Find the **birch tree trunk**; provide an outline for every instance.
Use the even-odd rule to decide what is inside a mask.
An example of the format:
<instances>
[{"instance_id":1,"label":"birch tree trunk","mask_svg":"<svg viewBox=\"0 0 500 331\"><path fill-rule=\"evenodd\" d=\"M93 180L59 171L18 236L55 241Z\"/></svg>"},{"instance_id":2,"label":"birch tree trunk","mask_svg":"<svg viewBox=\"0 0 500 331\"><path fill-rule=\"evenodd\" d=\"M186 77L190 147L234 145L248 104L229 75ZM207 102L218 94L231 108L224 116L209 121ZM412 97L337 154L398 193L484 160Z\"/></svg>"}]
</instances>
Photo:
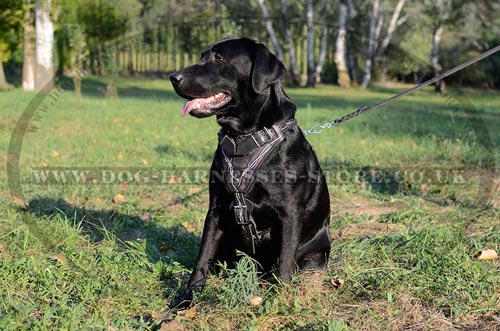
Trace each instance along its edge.
<instances>
[{"instance_id":1,"label":"birch tree trunk","mask_svg":"<svg viewBox=\"0 0 500 331\"><path fill-rule=\"evenodd\" d=\"M307 83L307 87L314 87L316 82L315 77L314 48L314 39L313 4L313 0L307 0L306 10L307 26Z\"/></svg>"},{"instance_id":2,"label":"birch tree trunk","mask_svg":"<svg viewBox=\"0 0 500 331\"><path fill-rule=\"evenodd\" d=\"M270 18L269 12L266 5L265 6L264 0L257 0L262 12L267 32L268 32L270 38L277 57L279 60L283 62L284 58L283 53L278 40L277 35L273 26L272 22Z\"/></svg>"},{"instance_id":3,"label":"birch tree trunk","mask_svg":"<svg viewBox=\"0 0 500 331\"><path fill-rule=\"evenodd\" d=\"M293 82L296 86L300 84L300 75L297 66L296 54L295 45L291 31L287 13L287 7L286 0L280 0L280 9L284 23L285 27L285 31L284 32L290 64L289 71L291 73Z\"/></svg>"},{"instance_id":4,"label":"birch tree trunk","mask_svg":"<svg viewBox=\"0 0 500 331\"><path fill-rule=\"evenodd\" d=\"M375 63L383 53L389 44L397 27L403 23L399 19L402 9L405 3L405 0L399 0L393 13L388 27L384 38L378 48L375 54L374 59Z\"/></svg>"},{"instance_id":5,"label":"birch tree trunk","mask_svg":"<svg viewBox=\"0 0 500 331\"><path fill-rule=\"evenodd\" d=\"M435 76L439 75L442 68L439 62L439 48L444 27L445 22L447 21L449 17L452 4L452 0L434 0L433 7L434 5L434 17L430 55L430 63L433 70ZM435 92L441 93L444 89L444 81L437 81L435 84Z\"/></svg>"},{"instance_id":6,"label":"birch tree trunk","mask_svg":"<svg viewBox=\"0 0 500 331\"><path fill-rule=\"evenodd\" d=\"M337 78L337 83L343 88L349 88L351 85L350 76L349 78L348 69L346 63L346 40L347 36L346 29L347 15L348 9L345 3L341 2L339 6L339 11L338 24L339 26L336 41L335 55L334 58L336 65L338 80Z\"/></svg>"},{"instance_id":7,"label":"birch tree trunk","mask_svg":"<svg viewBox=\"0 0 500 331\"><path fill-rule=\"evenodd\" d=\"M327 20L328 4L329 0L323 0L323 9L322 30L322 34L320 47L320 51L317 64L315 69L314 78L316 83L321 83L321 74L324 64L326 58L328 42L328 29Z\"/></svg>"},{"instance_id":8,"label":"birch tree trunk","mask_svg":"<svg viewBox=\"0 0 500 331\"><path fill-rule=\"evenodd\" d=\"M436 26L433 32L430 55L430 63L435 75L436 76L440 74L442 68L439 62L439 47L443 30L443 26ZM438 80L435 84L435 92L441 93L443 89L443 82Z\"/></svg>"},{"instance_id":9,"label":"birch tree trunk","mask_svg":"<svg viewBox=\"0 0 500 331\"><path fill-rule=\"evenodd\" d=\"M54 33L54 27L50 17L51 5L51 0L36 0L35 19L36 42L35 69L36 74L35 79L35 86L36 90L50 91L54 85L53 49Z\"/></svg>"},{"instance_id":10,"label":"birch tree trunk","mask_svg":"<svg viewBox=\"0 0 500 331\"><path fill-rule=\"evenodd\" d=\"M377 30L379 26L380 18L380 0L374 0L372 10L370 21L369 43L367 52L363 74L362 87L367 88L369 84L371 79L371 75L373 55L375 51L378 37L377 34Z\"/></svg>"},{"instance_id":11,"label":"birch tree trunk","mask_svg":"<svg viewBox=\"0 0 500 331\"><path fill-rule=\"evenodd\" d=\"M24 29L23 38L23 57L22 80L22 87L24 90L31 91L35 90L35 60L34 37L34 32L32 12L31 8L28 6L31 5L31 0L27 0L26 3L28 7L25 12L24 20L23 25Z\"/></svg>"},{"instance_id":12,"label":"birch tree trunk","mask_svg":"<svg viewBox=\"0 0 500 331\"><path fill-rule=\"evenodd\" d=\"M371 32L372 24L370 24L370 42L363 78L362 87L367 88L370 83L371 77L371 73L375 71L377 62L380 57L384 52L392 39L393 36L396 29L405 22L408 16L400 19L401 12L406 0L399 0L393 12L385 35L380 44L378 44L383 24L383 18L380 13L380 5L375 3L379 0L375 0L374 4L374 13L377 12L377 14L371 17L378 16L374 33ZM376 4L378 8L375 9Z\"/></svg>"}]
</instances>

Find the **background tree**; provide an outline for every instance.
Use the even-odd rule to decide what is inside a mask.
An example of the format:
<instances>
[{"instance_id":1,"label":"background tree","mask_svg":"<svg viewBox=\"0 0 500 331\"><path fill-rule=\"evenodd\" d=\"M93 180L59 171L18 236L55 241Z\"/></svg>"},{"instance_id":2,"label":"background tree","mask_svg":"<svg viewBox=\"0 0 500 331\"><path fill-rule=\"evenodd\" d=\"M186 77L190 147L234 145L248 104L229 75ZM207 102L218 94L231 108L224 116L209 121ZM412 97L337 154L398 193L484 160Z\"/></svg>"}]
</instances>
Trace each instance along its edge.
<instances>
[{"instance_id":1,"label":"background tree","mask_svg":"<svg viewBox=\"0 0 500 331\"><path fill-rule=\"evenodd\" d=\"M56 75L64 75L82 66L85 73L109 76L112 84L118 75L158 75L164 77L169 72L196 61L203 47L224 37L245 36L265 42L288 67L292 84L307 83L312 86L322 79L326 82L347 86L351 83L363 83L367 87L373 79L419 82L430 75L430 67L435 75L441 66L451 67L499 43L499 3L485 0L470 2L463 0L425 0L421 3L402 0L305 0L301 2L281 0L191 0L184 1L162 0L5 0L0 2L0 49L2 66L8 79L17 82L22 67L24 88L33 89L34 56L46 58L44 64L50 63L47 75L38 58L38 80L50 78L56 67ZM447 79L449 84L499 87L497 56L476 65L483 70L472 69L461 72ZM39 30L33 30L36 11ZM51 30L54 30L52 42L47 42ZM0 80L6 81L0 70ZM39 27L46 22L48 29ZM74 81L77 91L80 82ZM424 62L430 62L431 66L425 67ZM35 48L35 39L39 41Z\"/></svg>"},{"instance_id":2,"label":"background tree","mask_svg":"<svg viewBox=\"0 0 500 331\"><path fill-rule=\"evenodd\" d=\"M356 37L356 33L354 28L355 24L354 18L356 17L354 5L352 0L346 0L347 10L346 32L345 41L346 48L347 68L349 76L351 83L356 83L358 74L357 73L357 66L355 56L355 51L356 45L355 41Z\"/></svg>"},{"instance_id":3,"label":"background tree","mask_svg":"<svg viewBox=\"0 0 500 331\"><path fill-rule=\"evenodd\" d=\"M24 5L23 36L23 56L22 79L22 87L24 90L31 91L35 90L35 44L34 23L33 2L30 0L26 0Z\"/></svg>"},{"instance_id":4,"label":"background tree","mask_svg":"<svg viewBox=\"0 0 500 331\"><path fill-rule=\"evenodd\" d=\"M269 11L264 1L265 0L256 0L259 5L262 11L262 15L264 20L265 26L268 33L274 49L276 54L277 58L282 61L284 60L283 52L276 32L270 16Z\"/></svg>"},{"instance_id":5,"label":"background tree","mask_svg":"<svg viewBox=\"0 0 500 331\"><path fill-rule=\"evenodd\" d=\"M313 0L307 0L306 5L307 38L307 80L306 87L315 87L315 84L320 81L320 73L321 73L326 55L328 27L327 21L328 0L323 0L322 12L323 12L322 18L321 31L322 33L318 60L315 59L315 40L314 7Z\"/></svg>"},{"instance_id":6,"label":"background tree","mask_svg":"<svg viewBox=\"0 0 500 331\"><path fill-rule=\"evenodd\" d=\"M8 86L4 70L3 63L10 59L15 49L19 47L20 41L19 34L21 30L24 16L23 10L22 1L18 0L2 0L0 3L0 87L4 87Z\"/></svg>"},{"instance_id":7,"label":"background tree","mask_svg":"<svg viewBox=\"0 0 500 331\"><path fill-rule=\"evenodd\" d=\"M79 3L72 0L59 0L59 11L57 23L57 28L55 32L56 41L56 46L58 57L58 69L57 71L59 75L70 74L72 78L78 105L81 103L82 96L81 89L81 77L83 62L84 56L88 55L86 48L85 35L83 26L79 22L78 18L79 8Z\"/></svg>"},{"instance_id":8,"label":"background tree","mask_svg":"<svg viewBox=\"0 0 500 331\"><path fill-rule=\"evenodd\" d=\"M53 58L54 36L54 24L51 16L52 0L37 0L35 10L35 27L36 39L35 43L36 47L35 52L35 90L41 90L48 91L53 88L55 75Z\"/></svg>"},{"instance_id":9,"label":"background tree","mask_svg":"<svg viewBox=\"0 0 500 331\"><path fill-rule=\"evenodd\" d=\"M427 14L431 21L432 33L430 55L430 64L433 70L435 77L441 73L442 67L440 63L440 48L443 32L446 27L453 24L458 24L461 19L465 16L462 10L466 1L462 0L432 0L432 2L427 4ZM440 93L444 88L444 82L438 80L435 85L435 90Z\"/></svg>"},{"instance_id":10,"label":"background tree","mask_svg":"<svg viewBox=\"0 0 500 331\"><path fill-rule=\"evenodd\" d=\"M283 21L284 29L283 33L285 38L287 51L289 55L289 60L290 64L289 67L289 71L292 77L292 81L294 85L300 85L300 76L299 71L297 67L296 50L295 43L291 29L290 22L288 16L288 6L286 0L280 0L280 10Z\"/></svg>"},{"instance_id":11,"label":"background tree","mask_svg":"<svg viewBox=\"0 0 500 331\"><path fill-rule=\"evenodd\" d=\"M336 39L335 50L335 61L337 72L337 82L341 87L348 88L351 86L351 81L349 76L348 71L346 60L346 48L347 30L348 8L345 1L340 1L339 5L338 22L338 30Z\"/></svg>"},{"instance_id":12,"label":"background tree","mask_svg":"<svg viewBox=\"0 0 500 331\"><path fill-rule=\"evenodd\" d=\"M384 14L381 7L381 0L373 0L373 5L370 20L369 40L363 75L362 86L363 88L367 88L370 83L373 69L374 70L376 63L389 44L397 27L403 24L407 19L407 15L400 21L400 15L405 2L405 0L398 0L390 19L385 35L381 42L379 40L383 26L384 18Z\"/></svg>"},{"instance_id":13,"label":"background tree","mask_svg":"<svg viewBox=\"0 0 500 331\"><path fill-rule=\"evenodd\" d=\"M330 0L323 0L322 11L321 32L320 48L318 58L314 72L313 78L316 84L321 82L321 75L327 54L328 40L328 21L327 23L328 18L329 6Z\"/></svg>"},{"instance_id":14,"label":"background tree","mask_svg":"<svg viewBox=\"0 0 500 331\"><path fill-rule=\"evenodd\" d=\"M105 50L105 43L123 36L133 25L134 21L139 15L142 5L138 0L79 0L79 11L78 15L83 26L89 47L96 50L97 54L97 61L98 65L95 73L102 76L106 73Z\"/></svg>"},{"instance_id":15,"label":"background tree","mask_svg":"<svg viewBox=\"0 0 500 331\"><path fill-rule=\"evenodd\" d=\"M479 0L474 3L475 10L465 10L471 17L467 20L474 26L469 29L466 29L469 33L463 37L460 44L465 46L464 40L471 40L470 35L475 36L471 44L480 51L485 51L494 47L500 44L500 10L500 2L494 2L486 0ZM500 88L500 75L497 74L500 72L500 57L497 55L487 59L482 63L483 67L479 70L465 70L459 77L463 83L465 77L472 73L476 74L476 79L470 79L479 87L495 88ZM478 26L480 29L473 29Z\"/></svg>"}]
</instances>

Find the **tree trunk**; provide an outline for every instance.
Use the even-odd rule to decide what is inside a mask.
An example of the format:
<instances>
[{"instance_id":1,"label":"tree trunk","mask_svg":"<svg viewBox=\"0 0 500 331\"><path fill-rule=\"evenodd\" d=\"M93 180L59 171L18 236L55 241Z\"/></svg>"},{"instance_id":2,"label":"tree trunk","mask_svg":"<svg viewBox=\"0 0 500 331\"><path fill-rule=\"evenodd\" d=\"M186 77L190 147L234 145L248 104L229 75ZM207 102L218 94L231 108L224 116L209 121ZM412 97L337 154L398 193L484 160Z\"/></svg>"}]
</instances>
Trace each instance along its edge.
<instances>
[{"instance_id":1,"label":"tree trunk","mask_svg":"<svg viewBox=\"0 0 500 331\"><path fill-rule=\"evenodd\" d=\"M379 29L380 17L380 0L374 0L372 10L370 22L369 42L366 56L365 65L363 73L362 87L367 88L369 84L371 79L371 75L373 60L373 55L375 51L377 43L378 38L377 31Z\"/></svg>"},{"instance_id":2,"label":"tree trunk","mask_svg":"<svg viewBox=\"0 0 500 331\"><path fill-rule=\"evenodd\" d=\"M443 26L439 26L434 29L432 37L432 41L430 55L430 60L431 66L434 72L435 77L440 74L442 68L439 62L439 47L443 30ZM438 80L435 84L435 91L439 93L443 92L443 82Z\"/></svg>"},{"instance_id":3,"label":"tree trunk","mask_svg":"<svg viewBox=\"0 0 500 331\"><path fill-rule=\"evenodd\" d=\"M3 66L3 62L1 60L0 63L0 88L3 87L7 87L8 85L5 75Z\"/></svg>"},{"instance_id":4,"label":"tree trunk","mask_svg":"<svg viewBox=\"0 0 500 331\"><path fill-rule=\"evenodd\" d=\"M46 92L50 91L54 86L53 48L54 40L54 29L50 14L51 10L51 0L36 0L35 19L36 43L35 61L36 65L35 70L36 74L35 79L35 86L36 90L42 90Z\"/></svg>"},{"instance_id":5,"label":"tree trunk","mask_svg":"<svg viewBox=\"0 0 500 331\"><path fill-rule=\"evenodd\" d=\"M349 76L351 83L358 83L357 62L354 55L354 42L350 26L354 16L354 9L353 5L352 0L347 0L347 12L346 31L346 35L345 39L347 48L346 51L348 70Z\"/></svg>"},{"instance_id":6,"label":"tree trunk","mask_svg":"<svg viewBox=\"0 0 500 331\"><path fill-rule=\"evenodd\" d=\"M100 40L102 39L100 37L99 40L97 42L97 47L98 67L98 75L100 76L104 76L105 74L105 70L104 51L104 41Z\"/></svg>"},{"instance_id":7,"label":"tree trunk","mask_svg":"<svg viewBox=\"0 0 500 331\"><path fill-rule=\"evenodd\" d=\"M81 44L76 43L76 45L82 46L82 47L77 47L77 52L75 59L73 63L73 74L72 78L74 86L76 98L77 100L77 107L81 106L82 102L82 97L81 80L83 72L82 71L83 62L81 52L82 54L83 45L83 43Z\"/></svg>"},{"instance_id":8,"label":"tree trunk","mask_svg":"<svg viewBox=\"0 0 500 331\"><path fill-rule=\"evenodd\" d=\"M439 49L443 31L446 24L450 24L449 20L452 10L457 11L467 2L464 1L455 3L451 0L434 0L433 6L434 12L433 30L430 55L430 63L435 77L441 73L442 68L439 62L440 61L439 54ZM441 93L445 88L445 82L441 80L435 83L435 92ZM453 24L458 24L457 18L453 19Z\"/></svg>"},{"instance_id":9,"label":"tree trunk","mask_svg":"<svg viewBox=\"0 0 500 331\"><path fill-rule=\"evenodd\" d=\"M323 5L322 33L320 48L320 51L317 64L315 69L314 78L316 83L321 83L321 74L326 57L327 53L328 39L328 29L327 20L328 4L329 0L324 0Z\"/></svg>"},{"instance_id":10,"label":"tree trunk","mask_svg":"<svg viewBox=\"0 0 500 331\"><path fill-rule=\"evenodd\" d=\"M286 0L280 0L280 8L285 27L284 35L285 35L286 44L289 55L290 64L289 71L291 73L294 86L300 84L300 74L298 70L297 65L296 52L295 45L291 31L289 22L287 14L287 9Z\"/></svg>"},{"instance_id":11,"label":"tree trunk","mask_svg":"<svg viewBox=\"0 0 500 331\"><path fill-rule=\"evenodd\" d=\"M262 11L263 16L267 32L268 32L270 38L277 57L280 61L284 62L284 58L283 53L278 40L277 35L273 26L272 22L270 18L269 12L264 2L264 0L257 0L258 3Z\"/></svg>"},{"instance_id":12,"label":"tree trunk","mask_svg":"<svg viewBox=\"0 0 500 331\"><path fill-rule=\"evenodd\" d=\"M313 17L314 19L313 10L313 0L307 0L306 10L307 24L307 87L314 87L316 82L314 75L315 74L314 51L314 26Z\"/></svg>"},{"instance_id":13,"label":"tree trunk","mask_svg":"<svg viewBox=\"0 0 500 331\"><path fill-rule=\"evenodd\" d=\"M22 80L22 87L24 90L31 91L35 90L35 60L34 37L34 32L32 11L29 7L31 0L27 0L26 3L29 6L25 12L23 26L24 26L23 49L23 57Z\"/></svg>"},{"instance_id":14,"label":"tree trunk","mask_svg":"<svg viewBox=\"0 0 500 331\"><path fill-rule=\"evenodd\" d=\"M375 66L378 59L383 53L389 44L397 27L402 24L398 20L405 2L405 0L399 0L393 13L385 36L380 45L377 49L373 60Z\"/></svg>"},{"instance_id":15,"label":"tree trunk","mask_svg":"<svg viewBox=\"0 0 500 331\"><path fill-rule=\"evenodd\" d=\"M334 58L336 64L337 72L338 77L337 82L342 88L349 88L351 85L351 83L346 63L346 31L347 13L348 9L345 3L341 2L339 8L338 26L339 25L336 41L335 55Z\"/></svg>"}]
</instances>

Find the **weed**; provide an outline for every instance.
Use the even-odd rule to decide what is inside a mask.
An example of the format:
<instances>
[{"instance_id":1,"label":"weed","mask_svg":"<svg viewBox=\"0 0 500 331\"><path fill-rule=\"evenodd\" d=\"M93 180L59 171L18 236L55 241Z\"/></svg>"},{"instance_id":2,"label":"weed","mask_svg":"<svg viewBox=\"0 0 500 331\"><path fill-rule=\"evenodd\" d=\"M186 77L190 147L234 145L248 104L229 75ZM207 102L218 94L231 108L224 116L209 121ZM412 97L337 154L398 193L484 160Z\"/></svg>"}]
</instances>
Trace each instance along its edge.
<instances>
[{"instance_id":1,"label":"weed","mask_svg":"<svg viewBox=\"0 0 500 331\"><path fill-rule=\"evenodd\" d=\"M251 296L258 296L261 292L261 280L259 279L258 262L253 259L245 253L239 251L237 253L239 259L234 268L228 268L226 263L219 263L219 277L223 278L217 290L217 301L224 307L228 309L244 305L248 307Z\"/></svg>"}]
</instances>

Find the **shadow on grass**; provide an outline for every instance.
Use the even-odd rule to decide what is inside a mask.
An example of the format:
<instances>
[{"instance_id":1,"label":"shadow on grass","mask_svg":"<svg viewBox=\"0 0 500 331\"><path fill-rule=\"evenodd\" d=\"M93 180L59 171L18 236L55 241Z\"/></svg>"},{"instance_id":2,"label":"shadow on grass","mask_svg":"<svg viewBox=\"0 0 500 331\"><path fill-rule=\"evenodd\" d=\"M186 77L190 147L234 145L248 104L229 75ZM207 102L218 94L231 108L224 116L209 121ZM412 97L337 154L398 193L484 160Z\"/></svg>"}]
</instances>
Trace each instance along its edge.
<instances>
[{"instance_id":1,"label":"shadow on grass","mask_svg":"<svg viewBox=\"0 0 500 331\"><path fill-rule=\"evenodd\" d=\"M112 240L116 242L117 246L124 250L138 248L135 244L146 243L144 251L149 262L154 263L163 262L169 265L177 264L187 269L192 269L198 253L200 238L189 231L182 225L168 227L164 227L151 220L151 214L141 214L137 215L121 213L114 210L97 210L74 206L62 199L55 199L47 197L40 197L31 200L23 211L38 217L45 217L50 218L63 216L71 226L79 229L94 243ZM172 273L161 273L159 279L162 283L162 288L177 292L173 296L177 296L183 291L183 287L178 284L186 284L189 274L182 270ZM160 330L161 321L150 314L130 316L130 322L140 325L148 324L150 330ZM42 238L37 235L39 239L52 246L50 238ZM182 203L188 198L176 200L171 205ZM143 246L139 245L140 254ZM169 314L166 318L171 318ZM167 296L166 292L162 295Z\"/></svg>"},{"instance_id":2,"label":"shadow on grass","mask_svg":"<svg viewBox=\"0 0 500 331\"><path fill-rule=\"evenodd\" d=\"M189 232L181 225L169 227L163 227L150 219L150 214L135 215L119 213L115 210L95 210L74 206L61 199L54 199L46 197L40 197L30 201L26 210L39 217L51 217L64 216L72 226L81 227L84 233L89 237L91 241L97 243L107 240L115 240L120 247L131 248L129 244L142 240L146 242L146 252L148 260L152 263L163 261L174 261L189 269L193 268L198 251L199 237Z\"/></svg>"},{"instance_id":3,"label":"shadow on grass","mask_svg":"<svg viewBox=\"0 0 500 331\"><path fill-rule=\"evenodd\" d=\"M165 78L165 89L143 88L139 86L127 84L128 80L123 85L120 81L120 77L117 77L114 82L118 85L118 98L130 98L147 99L171 101L181 101L181 99L174 91L169 89L170 82ZM107 84L112 81L112 78L105 78L87 77L82 80L82 93L83 97L106 98ZM74 91L74 86L72 82L68 80L67 90ZM135 83L140 86L140 79Z\"/></svg>"},{"instance_id":4,"label":"shadow on grass","mask_svg":"<svg viewBox=\"0 0 500 331\"><path fill-rule=\"evenodd\" d=\"M432 135L444 139L458 139L468 141L475 141L487 148L491 148L493 143L496 147L500 142L500 135L493 131L488 132L487 127L493 128L500 125L500 118L494 108L476 108L467 97L467 93L463 94L451 92L446 96L439 98L429 97L429 101L424 103L418 101L399 100L394 104L375 110L371 113L358 118L348 124L354 126L363 126L363 130L374 133L378 136L388 136L394 139L395 136L410 136L414 138L420 138ZM313 112L318 108L327 109L320 114L315 114L315 121L320 123L332 120L353 111L364 105L372 105L383 100L380 98L361 94L356 101L351 97L340 97L336 95L328 96L311 96L298 93L293 96L299 113L307 114L309 103ZM305 130L307 125L303 125Z\"/></svg>"},{"instance_id":5,"label":"shadow on grass","mask_svg":"<svg viewBox=\"0 0 500 331\"><path fill-rule=\"evenodd\" d=\"M360 165L348 162L341 162L328 158L323 169L329 186L347 185L348 187L368 189L374 193L387 196L399 195L412 196L420 198L440 206L458 206L473 209L490 207L494 186L494 180L497 175L497 167L484 167L480 169L473 166L466 167L422 166L415 165L387 167L377 167L369 165Z\"/></svg>"},{"instance_id":6,"label":"shadow on grass","mask_svg":"<svg viewBox=\"0 0 500 331\"><path fill-rule=\"evenodd\" d=\"M408 179L401 175L402 170L408 170L406 169L375 167L368 165L360 165L348 162L340 162L334 159L329 158L324 163L323 170L326 174L328 186L343 185L360 185L369 188L372 192L391 196L396 194L415 195L421 196L420 187L408 181Z\"/></svg>"}]
</instances>

